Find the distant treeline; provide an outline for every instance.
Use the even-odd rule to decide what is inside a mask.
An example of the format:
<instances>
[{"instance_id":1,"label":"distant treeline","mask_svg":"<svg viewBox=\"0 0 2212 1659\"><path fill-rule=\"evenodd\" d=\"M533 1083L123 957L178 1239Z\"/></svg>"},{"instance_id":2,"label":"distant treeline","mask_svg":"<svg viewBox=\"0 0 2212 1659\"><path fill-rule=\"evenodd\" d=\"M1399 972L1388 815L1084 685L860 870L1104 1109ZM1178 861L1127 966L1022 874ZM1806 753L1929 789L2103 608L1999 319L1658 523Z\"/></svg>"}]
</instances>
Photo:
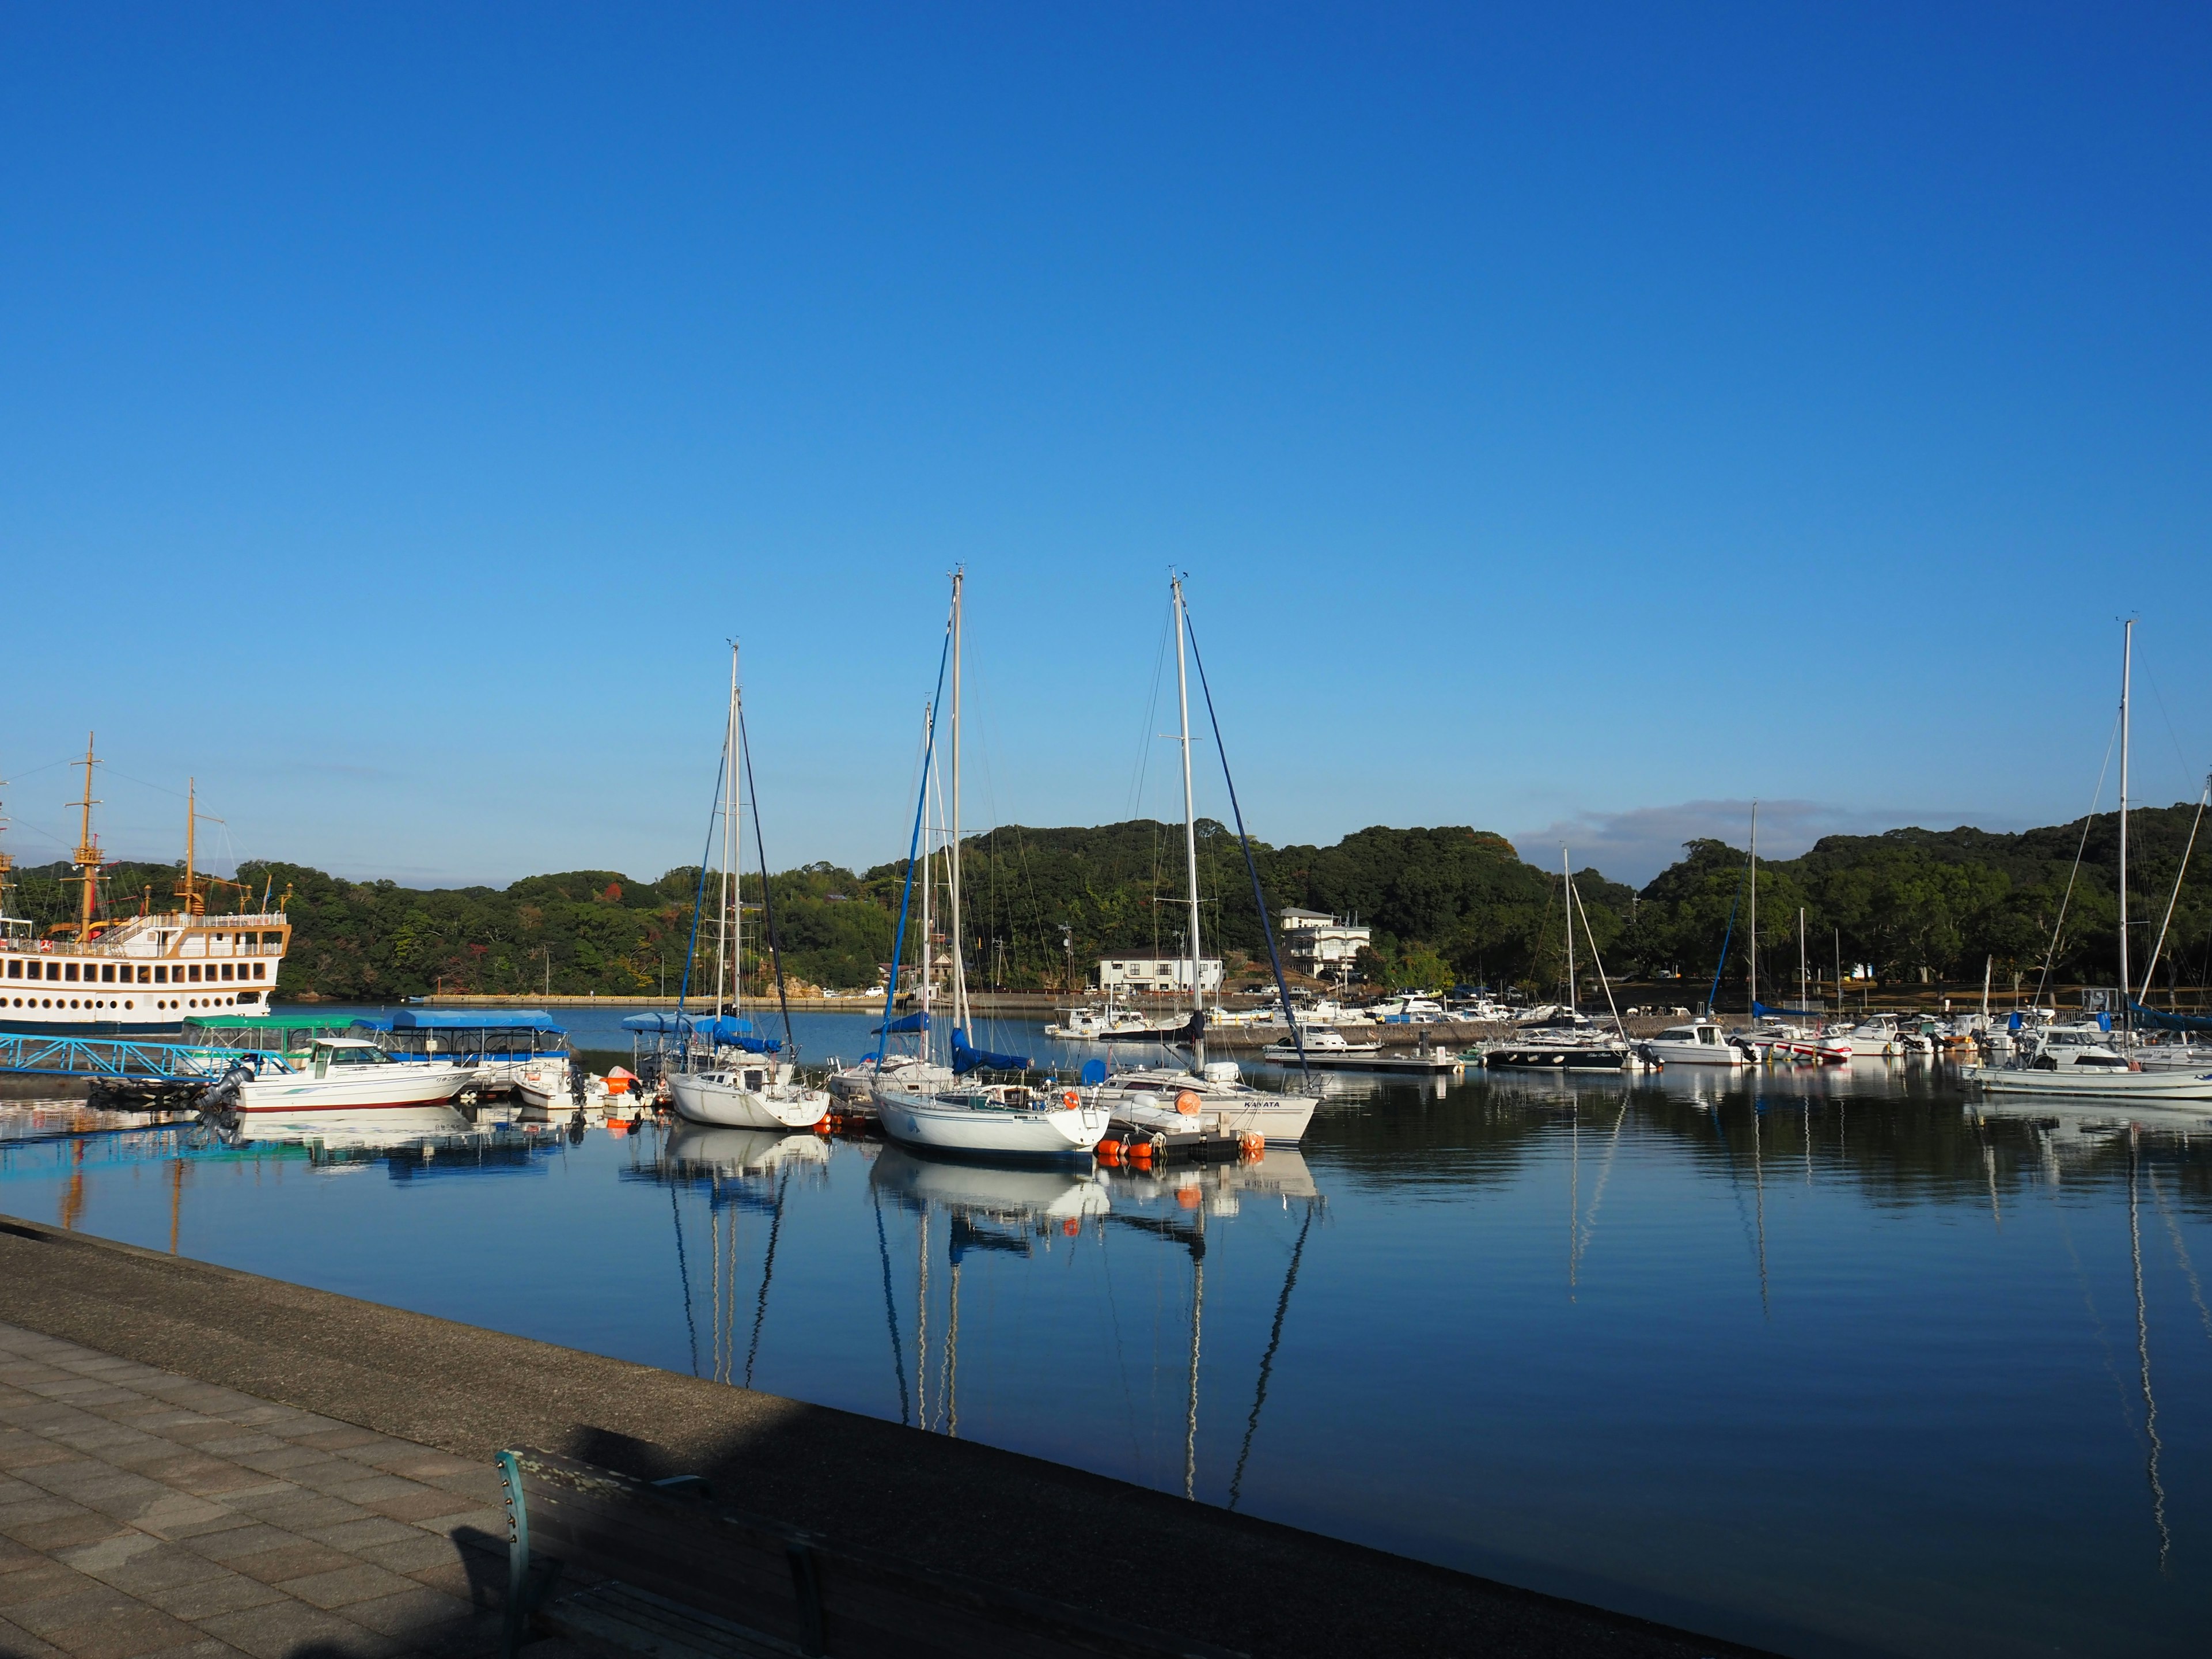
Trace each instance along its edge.
<instances>
[{"instance_id":1,"label":"distant treeline","mask_svg":"<svg viewBox=\"0 0 2212 1659\"><path fill-rule=\"evenodd\" d=\"M1802 858L1760 864L1758 904L1764 997L1786 996L1796 984L1800 907L1813 975L1869 963L1884 981L1978 980L1988 958L1999 986L2036 981L2049 956L2054 983L2112 983L2117 976L2117 816L2014 834L1911 829L1824 839ZM277 994L386 1000L435 992L645 994L679 988L696 927L696 988L712 981L720 882L680 868L647 883L605 870L532 877L507 887L416 890L277 863L251 863L216 908L288 898L295 936ZM1271 915L1288 906L1355 917L1375 930L1361 966L1366 983L1401 988L1477 981L1554 996L1565 987L1561 878L1522 860L1502 836L1467 828L1372 828L1325 847L1255 845L1254 860ZM1089 829L1001 828L963 842L965 951L972 986L1059 990L1085 981L1101 955L1180 955L1188 923L1182 826L1141 820ZM1749 918L1743 850L1703 840L1640 891L1585 869L1574 881L1607 971L1625 979L1677 973L1701 994L1729 941L1722 1004L1741 1006ZM903 860L860 872L818 862L775 875L769 890L787 975L801 984L848 989L874 985L890 954L907 876ZM1242 848L1220 823L1201 822L1197 837L1204 947L1227 957L1233 984L1267 977L1267 946ZM2131 939L2137 971L2157 936L2191 830L2193 807L2139 810L2130 816ZM2180 890L2157 980L2160 987L2203 984L2212 949L2212 883L2195 872ZM173 903L173 867L124 863L105 872L103 903L109 915ZM74 917L77 894L58 864L21 872L20 908L46 925ZM743 882L744 969L750 989L767 984L765 913L757 876ZM1586 995L1595 988L1581 926L1575 951ZM944 957L942 869L931 915ZM920 930L920 895L909 904L908 963Z\"/></svg>"}]
</instances>

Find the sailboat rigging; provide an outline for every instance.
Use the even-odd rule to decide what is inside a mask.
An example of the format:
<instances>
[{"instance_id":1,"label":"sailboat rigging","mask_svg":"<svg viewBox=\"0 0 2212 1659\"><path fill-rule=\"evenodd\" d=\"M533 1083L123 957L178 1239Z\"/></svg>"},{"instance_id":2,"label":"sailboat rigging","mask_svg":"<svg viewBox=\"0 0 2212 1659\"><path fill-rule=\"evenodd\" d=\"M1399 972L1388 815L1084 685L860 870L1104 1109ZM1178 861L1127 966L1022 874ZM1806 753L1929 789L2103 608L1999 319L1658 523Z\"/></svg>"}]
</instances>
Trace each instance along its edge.
<instances>
[{"instance_id":1,"label":"sailboat rigging","mask_svg":"<svg viewBox=\"0 0 2212 1659\"><path fill-rule=\"evenodd\" d=\"M798 1080L779 952L775 951L768 867L745 742L738 646L732 641L729 700L719 783L721 850L713 1019L694 1029L679 1023L682 1062L667 1078L677 1115L694 1123L725 1127L779 1131L812 1128L828 1114L830 1096ZM742 811L748 793L753 794L765 915L770 917L772 958L787 1030L783 1042L757 1038L743 1014L743 916L741 868L733 867L733 848L739 865L743 855Z\"/></svg>"}]
</instances>

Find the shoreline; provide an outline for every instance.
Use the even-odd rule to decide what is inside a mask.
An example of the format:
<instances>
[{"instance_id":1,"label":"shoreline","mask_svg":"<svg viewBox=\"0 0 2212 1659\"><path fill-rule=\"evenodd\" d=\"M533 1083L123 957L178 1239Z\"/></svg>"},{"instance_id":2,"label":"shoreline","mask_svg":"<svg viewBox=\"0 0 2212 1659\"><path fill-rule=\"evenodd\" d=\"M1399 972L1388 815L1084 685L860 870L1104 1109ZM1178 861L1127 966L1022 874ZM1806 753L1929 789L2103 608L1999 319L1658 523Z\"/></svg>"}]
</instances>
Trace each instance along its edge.
<instances>
[{"instance_id":1,"label":"shoreline","mask_svg":"<svg viewBox=\"0 0 2212 1659\"><path fill-rule=\"evenodd\" d=\"M1760 1651L1203 1504L1021 1454L419 1314L13 1218L0 1218L0 1321L484 1463L501 1446L535 1445L651 1478L697 1472L746 1495L746 1506L808 1529L1002 1582L1052 1585L1055 1598L1111 1613L1140 1596L1145 1622L1254 1654L1332 1656L1461 1651L1685 1659ZM1089 1565L1076 1579L1066 1572L1071 1554Z\"/></svg>"}]
</instances>

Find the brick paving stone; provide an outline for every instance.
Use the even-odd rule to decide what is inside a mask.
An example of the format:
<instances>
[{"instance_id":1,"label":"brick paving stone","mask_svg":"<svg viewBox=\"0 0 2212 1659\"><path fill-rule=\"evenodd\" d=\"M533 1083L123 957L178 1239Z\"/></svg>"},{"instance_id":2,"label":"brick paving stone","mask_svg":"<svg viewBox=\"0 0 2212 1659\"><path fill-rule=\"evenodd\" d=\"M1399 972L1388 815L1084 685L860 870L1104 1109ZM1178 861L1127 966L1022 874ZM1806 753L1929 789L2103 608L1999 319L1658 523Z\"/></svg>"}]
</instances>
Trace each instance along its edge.
<instances>
[{"instance_id":1,"label":"brick paving stone","mask_svg":"<svg viewBox=\"0 0 2212 1659\"><path fill-rule=\"evenodd\" d=\"M414 1540L424 1536L419 1529L404 1522L380 1516L329 1526L301 1528L303 1536L356 1555L363 1553L368 1546Z\"/></svg>"},{"instance_id":2,"label":"brick paving stone","mask_svg":"<svg viewBox=\"0 0 2212 1659\"><path fill-rule=\"evenodd\" d=\"M77 1627L137 1606L133 1598L79 1576L76 1587L39 1600L13 1603L6 1608L6 1617L43 1639L53 1641L56 1631Z\"/></svg>"},{"instance_id":3,"label":"brick paving stone","mask_svg":"<svg viewBox=\"0 0 2212 1659\"><path fill-rule=\"evenodd\" d=\"M319 1659L327 1655L358 1656L358 1659L382 1659L404 1650L404 1644L371 1632L341 1617L289 1599L282 1602L201 1620L198 1628L257 1659L289 1659L295 1653L312 1650Z\"/></svg>"},{"instance_id":4,"label":"brick paving stone","mask_svg":"<svg viewBox=\"0 0 2212 1659\"><path fill-rule=\"evenodd\" d=\"M223 1565L265 1583L276 1583L317 1573L334 1571L354 1564L354 1559L344 1553L301 1539L285 1547L227 1559Z\"/></svg>"},{"instance_id":5,"label":"brick paving stone","mask_svg":"<svg viewBox=\"0 0 2212 1659\"><path fill-rule=\"evenodd\" d=\"M395 1594L415 1588L408 1578L368 1563L349 1560L341 1568L276 1582L276 1587L307 1603L327 1609L337 1609L350 1603Z\"/></svg>"},{"instance_id":6,"label":"brick paving stone","mask_svg":"<svg viewBox=\"0 0 2212 1659\"><path fill-rule=\"evenodd\" d=\"M415 1524L437 1526L440 1530L447 1529L440 1524L449 1517L456 1517L453 1524L459 1524L459 1517L483 1513L479 1498L428 1487L419 1487L410 1493L368 1502L364 1507L388 1518ZM499 1525L504 1527L504 1510L502 1506Z\"/></svg>"},{"instance_id":7,"label":"brick paving stone","mask_svg":"<svg viewBox=\"0 0 2212 1659\"><path fill-rule=\"evenodd\" d=\"M403 1528L405 1537L387 1542L351 1547L356 1554L393 1571L416 1577L425 1571L458 1564L462 1552L452 1539L431 1534L410 1527Z\"/></svg>"},{"instance_id":8,"label":"brick paving stone","mask_svg":"<svg viewBox=\"0 0 2212 1659\"><path fill-rule=\"evenodd\" d=\"M490 1541L505 1531L495 1472L435 1449L0 1325L0 1659L473 1659L499 1648L504 1553L466 1549L455 1534L472 1528ZM569 1659L563 1644L538 1643L531 1659Z\"/></svg>"},{"instance_id":9,"label":"brick paving stone","mask_svg":"<svg viewBox=\"0 0 2212 1659\"><path fill-rule=\"evenodd\" d=\"M70 1567L138 1598L224 1577L228 1570L180 1547L138 1534L70 1551L62 1558Z\"/></svg>"},{"instance_id":10,"label":"brick paving stone","mask_svg":"<svg viewBox=\"0 0 2212 1659\"><path fill-rule=\"evenodd\" d=\"M3 1618L0 1618L0 1654L7 1655L7 1659L61 1659L62 1650L43 1641Z\"/></svg>"},{"instance_id":11,"label":"brick paving stone","mask_svg":"<svg viewBox=\"0 0 2212 1659\"><path fill-rule=\"evenodd\" d=\"M283 1590L237 1573L218 1568L218 1576L191 1583L144 1593L143 1600L178 1618L194 1621L289 1600Z\"/></svg>"},{"instance_id":12,"label":"brick paving stone","mask_svg":"<svg viewBox=\"0 0 2212 1659\"><path fill-rule=\"evenodd\" d=\"M65 1512L43 1519L0 1522L0 1531L11 1540L36 1549L51 1551L111 1537L125 1529L124 1524L112 1516L68 1504ZM58 1507L62 1500L53 1500Z\"/></svg>"},{"instance_id":13,"label":"brick paving stone","mask_svg":"<svg viewBox=\"0 0 2212 1659\"><path fill-rule=\"evenodd\" d=\"M430 1633L471 1629L477 1624L479 1614L468 1602L429 1587L410 1586L391 1594L356 1601L343 1607L343 1617L380 1634L402 1638L417 1644Z\"/></svg>"},{"instance_id":14,"label":"brick paving stone","mask_svg":"<svg viewBox=\"0 0 2212 1659\"><path fill-rule=\"evenodd\" d=\"M138 1659L138 1656L187 1646L204 1638L197 1628L150 1606L131 1601L88 1620L39 1632L44 1639L77 1659Z\"/></svg>"}]
</instances>

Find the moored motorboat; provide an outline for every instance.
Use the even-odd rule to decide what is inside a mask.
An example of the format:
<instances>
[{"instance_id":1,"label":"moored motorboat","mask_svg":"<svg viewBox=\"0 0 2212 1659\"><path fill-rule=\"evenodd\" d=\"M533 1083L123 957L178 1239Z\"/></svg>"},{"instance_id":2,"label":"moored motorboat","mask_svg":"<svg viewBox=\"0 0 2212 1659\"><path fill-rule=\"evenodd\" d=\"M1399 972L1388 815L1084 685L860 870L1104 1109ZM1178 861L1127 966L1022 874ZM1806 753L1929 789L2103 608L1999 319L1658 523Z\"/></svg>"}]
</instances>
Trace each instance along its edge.
<instances>
[{"instance_id":1,"label":"moored motorboat","mask_svg":"<svg viewBox=\"0 0 2212 1659\"><path fill-rule=\"evenodd\" d=\"M368 1038L317 1037L300 1068L280 1070L253 1077L234 1072L210 1089L203 1104L211 1112L258 1122L296 1121L309 1124L356 1118L389 1126L441 1129L465 1127L465 1119L450 1103L471 1079L471 1068L443 1063L399 1064Z\"/></svg>"},{"instance_id":2,"label":"moored motorboat","mask_svg":"<svg viewBox=\"0 0 2212 1659\"><path fill-rule=\"evenodd\" d=\"M1699 1020L1667 1029L1637 1044L1649 1061L1665 1066L1708 1066L1738 1068L1753 1063L1750 1052L1712 1020Z\"/></svg>"}]
</instances>

